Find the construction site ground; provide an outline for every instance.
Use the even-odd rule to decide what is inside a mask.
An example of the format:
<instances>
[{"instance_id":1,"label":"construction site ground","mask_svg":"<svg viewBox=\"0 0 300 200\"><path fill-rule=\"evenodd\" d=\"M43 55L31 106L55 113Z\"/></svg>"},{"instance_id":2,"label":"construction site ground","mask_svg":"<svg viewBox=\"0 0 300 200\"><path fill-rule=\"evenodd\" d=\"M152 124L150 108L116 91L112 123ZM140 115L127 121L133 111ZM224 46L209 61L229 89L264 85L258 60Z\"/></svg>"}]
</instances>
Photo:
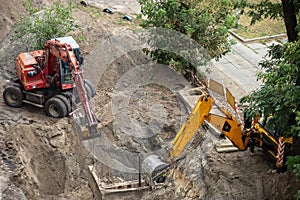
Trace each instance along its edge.
<instances>
[{"instance_id":1,"label":"construction site ground","mask_svg":"<svg viewBox=\"0 0 300 200\"><path fill-rule=\"evenodd\" d=\"M0 167L0 199L20 200L31 199L93 199L93 193L88 183L88 166L94 166L104 185L138 179L139 157L151 154L164 155L165 147L169 146L188 114L188 109L178 96L179 91L191 89L192 85L179 74L168 67L155 64L141 51L145 44L141 43L137 35L139 28L134 16L140 10L136 1L96 1L86 1L95 7L81 6L74 9L74 18L81 28L69 34L78 40L85 61L83 74L97 86L97 95L91 100L99 121L98 130L101 135L95 139L80 141L73 117L55 119L47 117L42 109L25 104L20 108L11 108L6 105L1 94L0 101L0 148L1 152ZM280 174L274 170L274 164L261 150L256 149L254 155L247 151L239 151L228 153L218 153L213 145L220 140L218 135L208 133L201 128L181 160L173 167L166 186L149 191L139 192L128 195L121 194L110 199L228 199L291 199L300 186L295 177L290 171ZM225 84L238 99L260 85L255 80L255 72L258 68L258 63L267 45L238 43L233 46L233 51L218 62L212 62L209 76ZM9 37L13 30L13 25L19 18L19 12L24 12L21 0L1 1L0 12L0 80L2 93L7 80L14 76L14 60L18 53L27 51L26 46L20 41L12 41ZM104 7L111 7L115 12L114 14L102 13ZM35 6L43 3L50 4L51 1L34 0ZM124 14L133 17L132 21L122 20Z\"/></svg>"}]
</instances>

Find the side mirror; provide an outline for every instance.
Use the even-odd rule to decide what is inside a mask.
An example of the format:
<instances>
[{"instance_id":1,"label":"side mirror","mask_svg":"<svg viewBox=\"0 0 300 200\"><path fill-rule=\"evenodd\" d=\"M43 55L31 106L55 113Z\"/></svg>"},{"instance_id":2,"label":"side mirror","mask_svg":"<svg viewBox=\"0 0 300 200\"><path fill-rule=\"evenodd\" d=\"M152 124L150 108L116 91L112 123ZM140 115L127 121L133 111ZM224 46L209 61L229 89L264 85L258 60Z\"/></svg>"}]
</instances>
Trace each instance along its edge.
<instances>
[{"instance_id":1,"label":"side mirror","mask_svg":"<svg viewBox=\"0 0 300 200\"><path fill-rule=\"evenodd\" d=\"M82 65L84 61L84 58L80 56L79 59L79 65Z\"/></svg>"}]
</instances>

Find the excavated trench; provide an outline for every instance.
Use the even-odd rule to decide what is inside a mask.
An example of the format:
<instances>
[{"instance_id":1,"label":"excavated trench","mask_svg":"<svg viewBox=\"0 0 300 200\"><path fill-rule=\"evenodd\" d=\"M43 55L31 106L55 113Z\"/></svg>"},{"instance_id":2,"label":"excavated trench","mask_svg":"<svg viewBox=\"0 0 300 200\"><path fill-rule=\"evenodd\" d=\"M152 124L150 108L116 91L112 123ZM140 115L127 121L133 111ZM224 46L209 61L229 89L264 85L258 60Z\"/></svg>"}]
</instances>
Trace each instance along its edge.
<instances>
[{"instance_id":1,"label":"excavated trench","mask_svg":"<svg viewBox=\"0 0 300 200\"><path fill-rule=\"evenodd\" d=\"M101 97L97 96L94 100L97 105L102 104L102 107L96 107L96 113L102 114L100 118L101 123L99 131L101 136L92 140L82 141L96 159L97 161L99 175L109 182L116 181L116 177L126 180L137 180L139 169L139 158L144 157L151 153L162 155L165 151L164 147L169 146L171 141L187 113L186 109L176 93L178 90L188 86L188 82L177 73L166 66L150 64L148 59L142 52L137 50L124 55L112 62L112 64L105 69L98 83L98 88L97 92ZM93 66L93 64L88 65Z\"/></svg>"}]
</instances>

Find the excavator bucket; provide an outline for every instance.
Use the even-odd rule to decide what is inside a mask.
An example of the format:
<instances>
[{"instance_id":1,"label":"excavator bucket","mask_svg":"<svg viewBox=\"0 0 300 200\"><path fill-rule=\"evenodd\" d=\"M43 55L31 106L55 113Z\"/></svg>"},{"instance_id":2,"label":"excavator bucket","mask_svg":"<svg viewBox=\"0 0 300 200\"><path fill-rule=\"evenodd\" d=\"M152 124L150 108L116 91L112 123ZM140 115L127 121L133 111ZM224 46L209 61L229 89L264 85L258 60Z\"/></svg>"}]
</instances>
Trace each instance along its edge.
<instances>
[{"instance_id":1,"label":"excavator bucket","mask_svg":"<svg viewBox=\"0 0 300 200\"><path fill-rule=\"evenodd\" d=\"M170 165L164 162L159 156L155 155L149 155L149 156L145 158L142 164L142 168L144 176L147 182L151 185L156 184L153 182L160 183L161 183L165 181L165 175L164 177L165 172L164 172Z\"/></svg>"},{"instance_id":2,"label":"excavator bucket","mask_svg":"<svg viewBox=\"0 0 300 200\"><path fill-rule=\"evenodd\" d=\"M95 126L81 126L78 130L80 139L82 140L86 140L93 139L99 137L100 137L101 134L99 133L98 132L96 124Z\"/></svg>"},{"instance_id":3,"label":"excavator bucket","mask_svg":"<svg viewBox=\"0 0 300 200\"><path fill-rule=\"evenodd\" d=\"M100 136L100 134L97 129L97 123L94 123L90 125L87 122L87 120L81 109L75 109L77 110L73 111L72 115L74 119L75 124L77 131L78 134L81 140L86 140L98 137Z\"/></svg>"},{"instance_id":4,"label":"excavator bucket","mask_svg":"<svg viewBox=\"0 0 300 200\"><path fill-rule=\"evenodd\" d=\"M88 126L88 135L90 136L97 135L97 124L90 126Z\"/></svg>"}]
</instances>

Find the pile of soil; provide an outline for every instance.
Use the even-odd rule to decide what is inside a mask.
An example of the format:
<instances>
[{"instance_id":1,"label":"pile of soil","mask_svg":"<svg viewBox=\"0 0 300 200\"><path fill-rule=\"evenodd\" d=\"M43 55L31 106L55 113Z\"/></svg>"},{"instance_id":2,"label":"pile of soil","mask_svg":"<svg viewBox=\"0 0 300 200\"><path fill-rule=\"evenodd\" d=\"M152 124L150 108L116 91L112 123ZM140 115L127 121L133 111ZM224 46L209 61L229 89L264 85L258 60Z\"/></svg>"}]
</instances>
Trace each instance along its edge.
<instances>
[{"instance_id":1,"label":"pile of soil","mask_svg":"<svg viewBox=\"0 0 300 200\"><path fill-rule=\"evenodd\" d=\"M110 14L102 13L102 8L80 7L75 10L74 16L81 29L70 33L80 44L81 50L85 57L85 77L93 82L97 87L97 94L92 101L97 117L100 121L99 130L115 147L134 153L148 153L163 148L170 143L188 113L186 109L182 109L180 101L175 94L176 88L167 87L160 84L146 82L143 86L139 84L131 94L126 109L130 118L146 126L150 124L164 124L156 136L145 139L138 137L139 132L128 135L120 125L127 120L116 119L116 107L121 115L124 107L114 104L115 95L126 98L126 93L118 89L118 84L123 76L133 69L145 69L141 66L151 63L150 59L141 52L142 46L135 35L136 27L135 22L121 21L121 13ZM88 186L87 173L87 165L96 163L100 176L105 177L107 182L135 177L124 173L100 162L93 149L98 141L86 142L80 141L72 118L53 119L46 116L43 110L26 104L21 108L9 108L0 96L0 140L1 158L0 162L1 188L1 196L5 199L92 199L92 192ZM202 129L187 152L184 159L180 161L172 172L173 177L165 188L158 189L145 194L139 199L184 199L293 199L293 194L300 187L293 174L289 172L278 174L273 172L273 165L261 151L257 150L255 155L251 156L248 152L239 152L219 154L214 148L213 136ZM25 51L21 44L9 40L7 36L12 29L12 24L17 20L18 11L22 11L21 0L12 0L0 8L1 33L0 38L0 71L1 93L7 79L14 75L14 58L20 52ZM133 158L124 156L123 163L134 169ZM159 73L162 79L167 79L166 74ZM158 117L156 121L150 121L154 117ZM91 157L96 155L98 161ZM158 113L153 117L152 113ZM155 107L156 103L161 106ZM126 86L125 82L121 88Z\"/></svg>"},{"instance_id":2,"label":"pile of soil","mask_svg":"<svg viewBox=\"0 0 300 200\"><path fill-rule=\"evenodd\" d=\"M1 5L0 22L1 31L0 36L0 41L2 41L10 32L14 23L18 20L19 20L19 13L25 12L20 0L14 0L6 2L2 1L1 0L2 7Z\"/></svg>"}]
</instances>

